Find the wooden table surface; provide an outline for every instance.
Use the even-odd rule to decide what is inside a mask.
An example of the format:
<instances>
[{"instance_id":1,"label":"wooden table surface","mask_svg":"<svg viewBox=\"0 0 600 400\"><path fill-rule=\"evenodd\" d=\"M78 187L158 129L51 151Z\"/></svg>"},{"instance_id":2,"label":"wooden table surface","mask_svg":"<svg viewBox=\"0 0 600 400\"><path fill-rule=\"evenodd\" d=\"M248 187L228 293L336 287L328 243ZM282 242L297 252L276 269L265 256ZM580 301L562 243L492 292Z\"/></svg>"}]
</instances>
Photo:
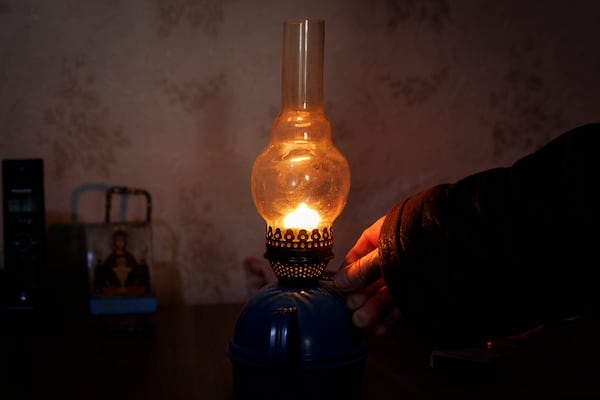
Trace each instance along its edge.
<instances>
[{"instance_id":1,"label":"wooden table surface","mask_svg":"<svg viewBox=\"0 0 600 400\"><path fill-rule=\"evenodd\" d=\"M122 332L107 330L104 321L87 316L83 318L57 317L43 322L9 318L0 320L0 400L31 398L68 400L73 399L232 399L233 368L225 352L242 306L234 303L174 307L162 307L146 321L151 330L139 332ZM492 374L476 368L463 372L459 369L433 370L421 353L415 352L410 341L402 337L385 336L372 339L369 344L369 353L363 376L363 399L580 399L600 398L600 369L597 365L600 347L596 342L600 331L599 324L579 322L570 326L555 327L528 341L505 343L500 352L500 366Z\"/></svg>"}]
</instances>

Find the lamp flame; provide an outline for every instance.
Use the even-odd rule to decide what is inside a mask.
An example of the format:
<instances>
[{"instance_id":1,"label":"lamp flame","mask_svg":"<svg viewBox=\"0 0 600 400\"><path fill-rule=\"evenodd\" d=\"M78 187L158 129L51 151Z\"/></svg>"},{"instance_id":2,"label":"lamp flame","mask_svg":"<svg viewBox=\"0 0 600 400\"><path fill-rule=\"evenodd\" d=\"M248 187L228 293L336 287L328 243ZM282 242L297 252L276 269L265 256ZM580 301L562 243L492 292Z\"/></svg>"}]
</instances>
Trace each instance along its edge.
<instances>
[{"instance_id":1,"label":"lamp flame","mask_svg":"<svg viewBox=\"0 0 600 400\"><path fill-rule=\"evenodd\" d=\"M294 211L285 216L283 223L285 228L301 228L305 229L310 230L317 228L321 220L318 212L308 207L305 203L301 203Z\"/></svg>"}]
</instances>

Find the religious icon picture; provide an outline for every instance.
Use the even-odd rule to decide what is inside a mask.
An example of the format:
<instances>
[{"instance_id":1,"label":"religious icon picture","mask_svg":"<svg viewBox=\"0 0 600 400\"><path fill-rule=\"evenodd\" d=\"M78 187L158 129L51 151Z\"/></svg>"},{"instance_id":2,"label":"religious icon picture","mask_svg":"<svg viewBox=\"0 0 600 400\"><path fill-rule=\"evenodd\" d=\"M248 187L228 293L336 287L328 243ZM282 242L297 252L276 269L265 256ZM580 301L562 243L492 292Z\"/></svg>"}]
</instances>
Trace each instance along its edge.
<instances>
[{"instance_id":1,"label":"religious icon picture","mask_svg":"<svg viewBox=\"0 0 600 400\"><path fill-rule=\"evenodd\" d=\"M91 303L91 312L98 313L153 312L156 306L152 277L151 252L151 233L149 223L107 223L105 224L91 224L86 228L87 256Z\"/></svg>"}]
</instances>

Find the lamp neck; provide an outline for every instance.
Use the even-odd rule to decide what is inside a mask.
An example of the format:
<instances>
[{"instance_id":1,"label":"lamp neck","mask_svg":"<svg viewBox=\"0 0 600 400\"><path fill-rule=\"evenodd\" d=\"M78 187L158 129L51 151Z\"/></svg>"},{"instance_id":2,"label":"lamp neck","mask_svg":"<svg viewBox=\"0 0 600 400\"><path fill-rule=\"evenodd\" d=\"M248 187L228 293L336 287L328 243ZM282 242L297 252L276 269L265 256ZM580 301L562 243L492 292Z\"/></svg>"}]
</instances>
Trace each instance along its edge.
<instances>
[{"instance_id":1,"label":"lamp neck","mask_svg":"<svg viewBox=\"0 0 600 400\"><path fill-rule=\"evenodd\" d=\"M323 71L324 37L324 20L292 20L284 22L283 43L282 86L282 110L299 110L314 111L321 110L323 106Z\"/></svg>"}]
</instances>

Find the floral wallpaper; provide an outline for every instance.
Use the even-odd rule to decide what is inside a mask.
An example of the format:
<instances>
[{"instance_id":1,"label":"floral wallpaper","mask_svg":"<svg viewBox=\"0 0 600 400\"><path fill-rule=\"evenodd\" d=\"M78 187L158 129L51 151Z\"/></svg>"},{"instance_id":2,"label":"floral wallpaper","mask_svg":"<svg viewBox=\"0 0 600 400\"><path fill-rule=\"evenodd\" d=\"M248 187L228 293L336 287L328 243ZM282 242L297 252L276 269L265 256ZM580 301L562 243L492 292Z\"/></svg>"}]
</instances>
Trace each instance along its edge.
<instances>
[{"instance_id":1,"label":"floral wallpaper","mask_svg":"<svg viewBox=\"0 0 600 400\"><path fill-rule=\"evenodd\" d=\"M117 185L144 188L152 194L153 267L159 304L244 301L252 292L242 267L246 257L261 257L264 252L264 223L256 211L250 193L250 176L253 160L267 143L271 125L279 110L282 22L288 18L323 18L326 22L325 49L325 110L331 122L334 141L349 161L353 180L347 206L335 225L333 270L364 229L396 203L413 192L438 183L451 182L488 167L508 165L569 128L600 118L600 35L596 33L600 4L593 0L508 1L390 0L113 0L90 2L27 0L0 0L0 159L42 157L45 163L46 207L52 268L79 268L80 242L70 224L102 222L104 215L104 186ZM113 218L139 219L143 205L131 199L118 203Z\"/></svg>"}]
</instances>

